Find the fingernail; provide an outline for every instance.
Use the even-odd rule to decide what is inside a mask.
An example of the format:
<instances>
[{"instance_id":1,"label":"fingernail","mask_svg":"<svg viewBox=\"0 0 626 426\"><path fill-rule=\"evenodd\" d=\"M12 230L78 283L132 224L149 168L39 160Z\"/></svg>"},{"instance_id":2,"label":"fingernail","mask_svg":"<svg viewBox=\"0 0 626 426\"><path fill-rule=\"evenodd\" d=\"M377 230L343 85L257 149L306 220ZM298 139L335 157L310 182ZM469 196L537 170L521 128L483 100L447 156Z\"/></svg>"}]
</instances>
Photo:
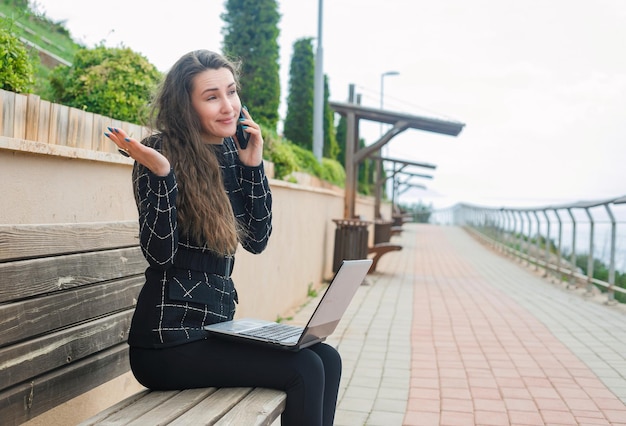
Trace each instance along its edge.
<instances>
[{"instance_id":1,"label":"fingernail","mask_svg":"<svg viewBox=\"0 0 626 426\"><path fill-rule=\"evenodd\" d=\"M243 107L247 112L248 109L246 105L243 105Z\"/></svg>"},{"instance_id":2,"label":"fingernail","mask_svg":"<svg viewBox=\"0 0 626 426\"><path fill-rule=\"evenodd\" d=\"M241 122L247 120L244 118L239 118L240 123Z\"/></svg>"},{"instance_id":3,"label":"fingernail","mask_svg":"<svg viewBox=\"0 0 626 426\"><path fill-rule=\"evenodd\" d=\"M113 132L113 129L111 127L107 127L107 129L111 132Z\"/></svg>"},{"instance_id":4,"label":"fingernail","mask_svg":"<svg viewBox=\"0 0 626 426\"><path fill-rule=\"evenodd\" d=\"M124 140L127 142L130 142L130 138L126 137Z\"/></svg>"},{"instance_id":5,"label":"fingernail","mask_svg":"<svg viewBox=\"0 0 626 426\"><path fill-rule=\"evenodd\" d=\"M244 125L242 125L243 130L244 129L246 129L250 126Z\"/></svg>"},{"instance_id":6,"label":"fingernail","mask_svg":"<svg viewBox=\"0 0 626 426\"><path fill-rule=\"evenodd\" d=\"M104 135L109 138L110 138L111 135L109 133L105 132L104 131Z\"/></svg>"},{"instance_id":7,"label":"fingernail","mask_svg":"<svg viewBox=\"0 0 626 426\"><path fill-rule=\"evenodd\" d=\"M118 149L118 152L122 155L128 158L129 157L130 157L129 153L128 153L125 151L121 149Z\"/></svg>"},{"instance_id":8,"label":"fingernail","mask_svg":"<svg viewBox=\"0 0 626 426\"><path fill-rule=\"evenodd\" d=\"M119 129L118 128L114 128L114 132L117 133L119 133Z\"/></svg>"}]
</instances>

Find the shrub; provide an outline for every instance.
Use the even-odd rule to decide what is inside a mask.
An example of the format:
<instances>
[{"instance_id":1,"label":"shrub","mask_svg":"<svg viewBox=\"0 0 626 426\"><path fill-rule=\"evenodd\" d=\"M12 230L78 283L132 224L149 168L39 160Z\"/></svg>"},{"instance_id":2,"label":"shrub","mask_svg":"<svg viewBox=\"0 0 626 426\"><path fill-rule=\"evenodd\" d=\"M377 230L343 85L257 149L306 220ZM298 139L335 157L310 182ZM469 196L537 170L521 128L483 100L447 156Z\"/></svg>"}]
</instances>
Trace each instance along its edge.
<instances>
[{"instance_id":1,"label":"shrub","mask_svg":"<svg viewBox=\"0 0 626 426\"><path fill-rule=\"evenodd\" d=\"M161 73L143 56L127 48L109 48L99 46L93 49L82 49L77 52L71 67L59 66L54 69L50 81L55 102L125 121L143 124L147 116L147 107L153 93L161 77Z\"/></svg>"},{"instance_id":2,"label":"shrub","mask_svg":"<svg viewBox=\"0 0 626 426\"><path fill-rule=\"evenodd\" d=\"M267 130L265 126L261 126L265 145L264 154L265 159L274 163L274 174L276 179L282 179L286 176L299 169L298 164L298 160L296 156L293 152L288 143L284 142L282 138L273 131Z\"/></svg>"},{"instance_id":3,"label":"shrub","mask_svg":"<svg viewBox=\"0 0 626 426\"><path fill-rule=\"evenodd\" d=\"M302 171L327 181L333 184L341 187L345 187L345 171L342 165L338 161L326 158L322 158L321 165L310 150L299 146L271 131L262 126L263 137L265 142L264 157L265 159L274 163L275 179L283 179L295 171Z\"/></svg>"},{"instance_id":4,"label":"shrub","mask_svg":"<svg viewBox=\"0 0 626 426\"><path fill-rule=\"evenodd\" d=\"M28 93L34 82L34 69L28 51L21 41L11 33L10 29L12 22L6 19L0 19L0 88L4 90L20 93Z\"/></svg>"},{"instance_id":5,"label":"shrub","mask_svg":"<svg viewBox=\"0 0 626 426\"><path fill-rule=\"evenodd\" d=\"M289 142L290 147L294 153L297 159L299 167L297 171L302 171L310 174L314 176L321 177L322 173L322 167L315 156L312 151L301 146Z\"/></svg>"},{"instance_id":6,"label":"shrub","mask_svg":"<svg viewBox=\"0 0 626 426\"><path fill-rule=\"evenodd\" d=\"M321 179L325 180L335 185L343 188L345 185L346 174L343 165L336 160L327 158L322 158L322 170Z\"/></svg>"}]
</instances>

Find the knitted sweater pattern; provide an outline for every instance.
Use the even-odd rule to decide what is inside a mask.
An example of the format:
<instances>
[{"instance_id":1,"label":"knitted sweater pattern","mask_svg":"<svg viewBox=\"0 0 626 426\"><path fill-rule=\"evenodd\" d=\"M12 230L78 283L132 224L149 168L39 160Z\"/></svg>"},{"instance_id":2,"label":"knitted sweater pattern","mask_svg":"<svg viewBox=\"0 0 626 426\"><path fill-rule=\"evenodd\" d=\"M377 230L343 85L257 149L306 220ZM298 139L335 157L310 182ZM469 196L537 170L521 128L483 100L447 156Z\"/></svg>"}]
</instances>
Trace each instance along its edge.
<instances>
[{"instance_id":1,"label":"knitted sweater pattern","mask_svg":"<svg viewBox=\"0 0 626 426\"><path fill-rule=\"evenodd\" d=\"M128 342L131 346L150 348L172 346L206 338L208 333L202 328L208 324L233 319L238 299L234 284L230 276L235 257L221 256L207 249L205 243L193 241L188 237L179 233L176 212L176 202L178 191L176 177L173 171L163 178L158 176L136 162L133 168L133 186L139 214L139 235L141 249L149 265L145 272L145 283L141 290L131 324ZM245 166L239 161L235 145L231 138L226 138L223 144L216 147L223 178L224 186L236 218L247 230L241 245L245 250L255 254L262 252L266 246L272 230L272 197L268 181L262 164L256 167ZM143 142L160 150L160 138L153 137Z\"/></svg>"}]
</instances>

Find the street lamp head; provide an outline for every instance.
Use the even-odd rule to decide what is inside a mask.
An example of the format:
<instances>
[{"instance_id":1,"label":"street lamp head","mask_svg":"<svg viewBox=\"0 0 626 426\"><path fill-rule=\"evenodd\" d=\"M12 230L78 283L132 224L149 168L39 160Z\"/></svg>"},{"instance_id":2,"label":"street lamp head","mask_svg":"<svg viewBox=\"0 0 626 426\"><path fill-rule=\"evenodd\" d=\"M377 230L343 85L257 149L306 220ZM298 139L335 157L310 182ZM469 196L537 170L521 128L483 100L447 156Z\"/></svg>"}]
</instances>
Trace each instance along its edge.
<instances>
[{"instance_id":1,"label":"street lamp head","mask_svg":"<svg viewBox=\"0 0 626 426\"><path fill-rule=\"evenodd\" d=\"M395 76L401 74L397 71L388 71L382 74L384 76Z\"/></svg>"}]
</instances>

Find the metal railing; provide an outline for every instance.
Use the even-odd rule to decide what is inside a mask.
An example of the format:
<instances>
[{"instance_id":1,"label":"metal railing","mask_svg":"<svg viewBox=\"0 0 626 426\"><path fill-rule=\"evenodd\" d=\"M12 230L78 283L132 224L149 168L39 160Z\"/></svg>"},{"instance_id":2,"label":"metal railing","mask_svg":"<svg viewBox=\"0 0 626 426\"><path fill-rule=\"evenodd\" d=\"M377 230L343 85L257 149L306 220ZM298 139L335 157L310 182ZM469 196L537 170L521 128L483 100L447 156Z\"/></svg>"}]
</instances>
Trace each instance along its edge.
<instances>
[{"instance_id":1,"label":"metal railing","mask_svg":"<svg viewBox=\"0 0 626 426\"><path fill-rule=\"evenodd\" d=\"M586 285L587 294L592 294L595 287L600 288L607 297L607 303L616 303L615 292L619 292L623 301L626 297L626 289L616 285L616 261L620 260L626 267L626 247L618 247L618 233L622 233L621 243L626 243L626 196L606 200L582 201L570 204L527 208L521 207L489 207L460 203L449 208L432 211L430 223L456 225L466 227L499 250L519 258L538 269L543 268L545 277L549 273L572 286ZM594 277L594 268L598 261L608 263L608 275L605 280ZM587 259L585 275L576 265L577 255L584 255ZM603 239L605 250L598 252L599 242ZM581 240L587 245L586 249L580 249Z\"/></svg>"}]
</instances>

